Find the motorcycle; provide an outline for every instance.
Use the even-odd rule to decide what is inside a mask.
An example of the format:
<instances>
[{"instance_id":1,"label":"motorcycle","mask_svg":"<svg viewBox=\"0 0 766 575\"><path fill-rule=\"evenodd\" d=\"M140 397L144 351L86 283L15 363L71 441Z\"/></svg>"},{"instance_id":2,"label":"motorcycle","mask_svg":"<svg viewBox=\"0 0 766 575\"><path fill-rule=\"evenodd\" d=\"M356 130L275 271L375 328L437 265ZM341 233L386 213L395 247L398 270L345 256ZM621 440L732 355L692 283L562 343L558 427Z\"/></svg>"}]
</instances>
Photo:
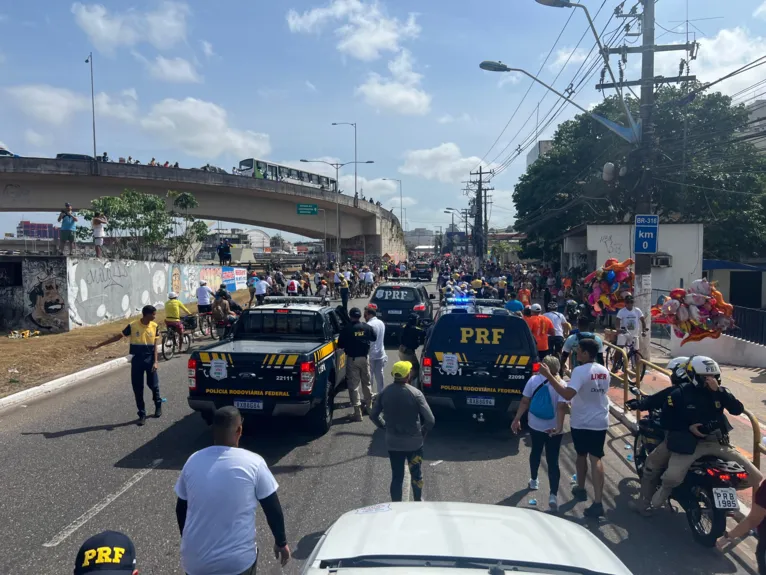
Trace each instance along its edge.
<instances>
[{"instance_id":1,"label":"motorcycle","mask_svg":"<svg viewBox=\"0 0 766 575\"><path fill-rule=\"evenodd\" d=\"M747 482L748 475L740 464L711 456L705 456L695 461L689 469L682 484L672 490L670 498L678 502L685 511L688 523L695 541L705 547L714 547L717 539L723 535L726 529L727 517L740 510L736 490ZM660 410L652 410L639 420L633 447L633 456L637 474L642 477L647 457L665 438L665 433L660 424ZM636 387L630 387L631 392L638 398L645 396Z\"/></svg>"},{"instance_id":2,"label":"motorcycle","mask_svg":"<svg viewBox=\"0 0 766 575\"><path fill-rule=\"evenodd\" d=\"M234 326L236 322L239 318L241 311L231 310L238 317L232 321L228 319L224 320L219 320L215 321L215 336L218 340L222 340L228 337L232 332Z\"/></svg>"}]
</instances>

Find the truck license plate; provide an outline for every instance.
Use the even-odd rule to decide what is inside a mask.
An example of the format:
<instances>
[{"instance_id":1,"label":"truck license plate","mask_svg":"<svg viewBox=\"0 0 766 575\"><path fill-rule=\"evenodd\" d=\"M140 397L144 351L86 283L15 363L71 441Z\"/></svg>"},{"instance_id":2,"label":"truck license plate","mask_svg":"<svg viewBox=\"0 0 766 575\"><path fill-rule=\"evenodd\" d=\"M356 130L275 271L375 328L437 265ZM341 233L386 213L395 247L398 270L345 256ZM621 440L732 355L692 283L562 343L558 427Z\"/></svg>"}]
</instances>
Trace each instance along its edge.
<instances>
[{"instance_id":1,"label":"truck license plate","mask_svg":"<svg viewBox=\"0 0 766 575\"><path fill-rule=\"evenodd\" d=\"M263 410L263 400L254 400L244 401L234 400L234 406L240 409L255 410Z\"/></svg>"},{"instance_id":2,"label":"truck license plate","mask_svg":"<svg viewBox=\"0 0 766 575\"><path fill-rule=\"evenodd\" d=\"M495 406L495 398L489 397L468 397L466 401L467 405L484 406Z\"/></svg>"},{"instance_id":3,"label":"truck license plate","mask_svg":"<svg viewBox=\"0 0 766 575\"><path fill-rule=\"evenodd\" d=\"M739 507L735 488L713 488L713 493L715 501L715 507L719 509L732 509L737 510Z\"/></svg>"}]
</instances>

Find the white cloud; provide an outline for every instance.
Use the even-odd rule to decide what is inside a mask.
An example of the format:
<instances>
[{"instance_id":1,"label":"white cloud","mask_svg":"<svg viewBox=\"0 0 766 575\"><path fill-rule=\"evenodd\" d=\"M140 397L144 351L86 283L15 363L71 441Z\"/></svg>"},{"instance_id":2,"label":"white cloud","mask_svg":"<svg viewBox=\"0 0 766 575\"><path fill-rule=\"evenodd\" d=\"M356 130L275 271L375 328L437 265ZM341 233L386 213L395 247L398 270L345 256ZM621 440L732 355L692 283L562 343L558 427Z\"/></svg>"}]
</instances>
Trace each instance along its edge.
<instances>
[{"instance_id":1,"label":"white cloud","mask_svg":"<svg viewBox=\"0 0 766 575\"><path fill-rule=\"evenodd\" d=\"M179 148L190 155L205 159L213 159L225 154L230 154L238 158L267 156L271 150L269 135L247 130L239 130L230 126L226 111L216 104L192 98L177 100L168 98L154 104L148 116L141 120L142 129L155 135L169 147Z\"/></svg>"},{"instance_id":2,"label":"white cloud","mask_svg":"<svg viewBox=\"0 0 766 575\"><path fill-rule=\"evenodd\" d=\"M518 84L521 78L520 74L516 72L508 72L502 74L502 77L498 80L497 84L498 88L502 88L506 85L513 85Z\"/></svg>"},{"instance_id":3,"label":"white cloud","mask_svg":"<svg viewBox=\"0 0 766 575\"><path fill-rule=\"evenodd\" d=\"M385 207L390 208L392 207L397 209L401 206L405 208L416 205L418 203L417 200L409 196L403 196L400 203L400 197L396 196L385 201Z\"/></svg>"},{"instance_id":4,"label":"white cloud","mask_svg":"<svg viewBox=\"0 0 766 575\"><path fill-rule=\"evenodd\" d=\"M432 96L420 88L422 76L412 70L412 57L408 50L402 50L396 58L388 63L388 67L392 75L390 78L383 77L376 73L371 73L366 82L356 88L356 93L363 96L368 104L378 109L387 109L403 115L424 115L429 113Z\"/></svg>"},{"instance_id":5,"label":"white cloud","mask_svg":"<svg viewBox=\"0 0 766 575\"><path fill-rule=\"evenodd\" d=\"M579 47L575 49L567 47L563 47L556 51L554 58L548 65L549 70L554 71L558 71L566 65L570 65L579 64L585 61L588 53L583 49Z\"/></svg>"},{"instance_id":6,"label":"white cloud","mask_svg":"<svg viewBox=\"0 0 766 575\"><path fill-rule=\"evenodd\" d=\"M24 134L25 141L29 144L35 147L39 148L49 146L53 141L52 137L48 135L44 135L37 132L31 129L27 129Z\"/></svg>"},{"instance_id":7,"label":"white cloud","mask_svg":"<svg viewBox=\"0 0 766 575\"><path fill-rule=\"evenodd\" d=\"M287 15L288 26L292 33L320 33L329 22L337 23L335 33L338 38L337 49L342 53L363 61L377 60L384 52L398 52L401 48L401 42L406 39L416 38L422 30L416 21L415 14L410 14L405 22L387 17L377 2L365 3L360 0L332 0L325 6L311 9L301 14L292 8Z\"/></svg>"},{"instance_id":8,"label":"white cloud","mask_svg":"<svg viewBox=\"0 0 766 575\"><path fill-rule=\"evenodd\" d=\"M135 121L138 111L138 106L137 97L135 89L129 89L122 92L122 98L114 98L103 92L96 94L95 101L96 117L109 117L129 123Z\"/></svg>"},{"instance_id":9,"label":"white cloud","mask_svg":"<svg viewBox=\"0 0 766 575\"><path fill-rule=\"evenodd\" d=\"M455 117L450 114L446 114L438 118L437 122L441 124L450 124L456 122L470 122L471 118L469 114L464 113L459 116Z\"/></svg>"},{"instance_id":10,"label":"white cloud","mask_svg":"<svg viewBox=\"0 0 766 575\"><path fill-rule=\"evenodd\" d=\"M478 156L463 157L459 148L455 143L445 143L430 149L411 150L406 152L404 164L397 169L403 174L418 176L430 180L435 180L446 183L458 183L467 177L470 171L477 167L482 162Z\"/></svg>"},{"instance_id":11,"label":"white cloud","mask_svg":"<svg viewBox=\"0 0 766 575\"><path fill-rule=\"evenodd\" d=\"M766 54L766 38L751 34L746 28L738 27L731 29L722 29L712 38L698 38L700 45L697 59L691 63L690 74L695 74L700 81L705 82L713 81ZM763 79L763 67L758 67L753 70L739 74L716 85L709 90L732 94L744 89ZM660 52L656 54L657 75L677 76L680 56L678 52Z\"/></svg>"},{"instance_id":12,"label":"white cloud","mask_svg":"<svg viewBox=\"0 0 766 575\"><path fill-rule=\"evenodd\" d=\"M201 43L202 48L204 55L208 58L212 58L215 54L212 43L208 41L203 40Z\"/></svg>"},{"instance_id":13,"label":"white cloud","mask_svg":"<svg viewBox=\"0 0 766 575\"><path fill-rule=\"evenodd\" d=\"M766 1L764 1L753 13L753 17L762 19L766 20Z\"/></svg>"},{"instance_id":14,"label":"white cloud","mask_svg":"<svg viewBox=\"0 0 766 575\"><path fill-rule=\"evenodd\" d=\"M83 95L67 89L57 88L47 85L23 85L7 88L6 92L16 104L23 113L42 122L54 125L61 125L67 122L74 114L89 109L89 99Z\"/></svg>"},{"instance_id":15,"label":"white cloud","mask_svg":"<svg viewBox=\"0 0 766 575\"><path fill-rule=\"evenodd\" d=\"M179 57L171 58L166 58L162 56L157 56L154 62L149 65L149 71L154 78L167 82L174 83L198 83L202 82L202 78L198 73L193 64L187 60Z\"/></svg>"},{"instance_id":16,"label":"white cloud","mask_svg":"<svg viewBox=\"0 0 766 575\"><path fill-rule=\"evenodd\" d=\"M305 86L312 92L316 92L317 90L316 86L311 82L307 80L305 82Z\"/></svg>"},{"instance_id":17,"label":"white cloud","mask_svg":"<svg viewBox=\"0 0 766 575\"><path fill-rule=\"evenodd\" d=\"M98 4L85 5L79 2L74 3L71 9L77 24L86 34L97 49L110 54L115 48L134 46L142 42L146 42L159 49L171 48L186 39L189 8L184 2L165 1L160 3L156 10L143 13L130 10L123 13L109 13L104 5Z\"/></svg>"}]
</instances>

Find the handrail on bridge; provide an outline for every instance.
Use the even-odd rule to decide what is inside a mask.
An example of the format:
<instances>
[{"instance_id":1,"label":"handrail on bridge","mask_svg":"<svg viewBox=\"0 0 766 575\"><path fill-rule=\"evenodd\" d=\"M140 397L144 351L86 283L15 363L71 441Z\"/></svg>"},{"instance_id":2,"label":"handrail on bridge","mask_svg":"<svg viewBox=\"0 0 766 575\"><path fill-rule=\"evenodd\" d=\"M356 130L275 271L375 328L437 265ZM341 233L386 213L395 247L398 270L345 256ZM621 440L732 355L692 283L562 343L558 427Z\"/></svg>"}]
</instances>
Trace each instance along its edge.
<instances>
[{"instance_id":1,"label":"handrail on bridge","mask_svg":"<svg viewBox=\"0 0 766 575\"><path fill-rule=\"evenodd\" d=\"M766 449L761 440L761 433L760 424L752 412L745 408L743 412L748 418L751 424L753 432L752 464L760 470L761 453L766 454ZM603 343L615 352L620 353L623 357L623 366L626 366L622 374L613 373L610 369L610 374L623 382L624 397L623 410L626 413L625 405L629 398L630 377L637 375L628 368L627 354L624 349L609 342L605 341ZM639 360L640 372L642 376L646 374L647 367L667 376L671 375L671 371L641 357ZM640 411L636 411L635 417L637 422L640 418ZM640 389L641 380L636 378L636 386ZM755 493L757 486L752 487L752 496L755 497Z\"/></svg>"}]
</instances>

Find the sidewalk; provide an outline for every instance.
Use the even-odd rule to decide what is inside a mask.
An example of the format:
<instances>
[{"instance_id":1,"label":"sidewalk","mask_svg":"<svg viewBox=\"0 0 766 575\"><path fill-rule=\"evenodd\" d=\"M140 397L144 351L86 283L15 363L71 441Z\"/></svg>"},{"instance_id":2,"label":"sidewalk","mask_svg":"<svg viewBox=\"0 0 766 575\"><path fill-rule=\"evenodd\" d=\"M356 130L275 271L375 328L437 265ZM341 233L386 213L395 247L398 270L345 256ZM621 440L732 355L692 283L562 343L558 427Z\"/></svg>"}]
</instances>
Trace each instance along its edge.
<instances>
[{"instance_id":1,"label":"sidewalk","mask_svg":"<svg viewBox=\"0 0 766 575\"><path fill-rule=\"evenodd\" d=\"M756 418L760 424L759 436L766 436L766 397L763 392L766 391L766 369L746 368L728 365L721 365L723 383L745 406ZM746 415L736 416L726 414L733 428L730 435L731 441L738 450L752 460L753 444L754 438L752 424ZM648 370L641 383L641 388L644 393L651 394L670 386L669 377L654 370ZM663 368L672 357L665 351L653 345L651 362ZM623 388L614 380L608 396L614 404L623 407ZM739 496L750 505L750 492L742 492ZM766 467L766 455L762 454L760 468L762 472ZM764 385L763 390L758 386Z\"/></svg>"},{"instance_id":2,"label":"sidewalk","mask_svg":"<svg viewBox=\"0 0 766 575\"><path fill-rule=\"evenodd\" d=\"M0 339L0 398L85 369L128 354L128 342L127 338L93 352L87 351L86 346L94 345L121 331L129 322L139 318L125 318L96 326L76 329L66 333L46 335L28 339ZM242 305L246 304L250 298L248 290L241 290L232 294L236 301ZM158 310L156 322L164 329L164 310ZM198 305L189 303L185 305L192 313L196 313Z\"/></svg>"}]
</instances>

